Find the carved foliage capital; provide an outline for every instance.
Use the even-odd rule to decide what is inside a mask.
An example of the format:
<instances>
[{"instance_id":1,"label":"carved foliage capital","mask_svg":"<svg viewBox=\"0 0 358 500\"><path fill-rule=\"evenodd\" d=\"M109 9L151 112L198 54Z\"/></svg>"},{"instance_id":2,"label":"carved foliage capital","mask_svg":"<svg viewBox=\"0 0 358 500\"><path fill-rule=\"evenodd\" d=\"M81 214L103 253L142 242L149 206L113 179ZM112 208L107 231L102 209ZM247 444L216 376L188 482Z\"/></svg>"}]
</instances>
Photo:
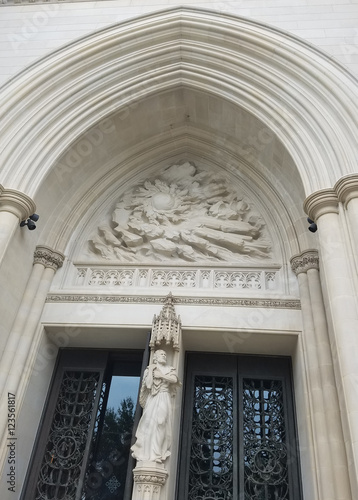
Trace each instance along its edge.
<instances>
[{"instance_id":1,"label":"carved foliage capital","mask_svg":"<svg viewBox=\"0 0 358 500\"><path fill-rule=\"evenodd\" d=\"M32 199L24 193L13 189L5 189L0 186L0 211L6 211L12 213L18 217L20 221L27 219L30 215L35 214L36 206Z\"/></svg>"},{"instance_id":2,"label":"carved foliage capital","mask_svg":"<svg viewBox=\"0 0 358 500\"><path fill-rule=\"evenodd\" d=\"M297 275L301 273L306 273L310 269L319 269L319 259L317 250L308 250L296 255L291 258L291 266L293 271Z\"/></svg>"},{"instance_id":3,"label":"carved foliage capital","mask_svg":"<svg viewBox=\"0 0 358 500\"><path fill-rule=\"evenodd\" d=\"M65 257L61 252L55 251L48 247L44 246L37 246L34 255L34 263L40 263L46 267L54 269L55 271L62 266Z\"/></svg>"}]
</instances>

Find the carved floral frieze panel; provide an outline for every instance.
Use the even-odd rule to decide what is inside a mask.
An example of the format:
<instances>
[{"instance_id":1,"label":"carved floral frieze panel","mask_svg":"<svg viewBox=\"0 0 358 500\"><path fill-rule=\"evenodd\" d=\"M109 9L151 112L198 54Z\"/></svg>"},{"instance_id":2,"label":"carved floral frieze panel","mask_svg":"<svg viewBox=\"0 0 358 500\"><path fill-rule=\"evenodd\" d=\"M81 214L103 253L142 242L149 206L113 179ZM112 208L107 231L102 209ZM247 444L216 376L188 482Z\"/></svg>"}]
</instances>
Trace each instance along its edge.
<instances>
[{"instance_id":1,"label":"carved floral frieze panel","mask_svg":"<svg viewBox=\"0 0 358 500\"><path fill-rule=\"evenodd\" d=\"M114 268L102 267L85 267L79 266L72 286L86 287L115 288L149 288L153 289L164 288L191 289L201 289L256 290L262 292L280 289L279 282L279 270L266 270L260 269L238 270L221 269L167 268L145 268L123 267Z\"/></svg>"},{"instance_id":2,"label":"carved floral frieze panel","mask_svg":"<svg viewBox=\"0 0 358 500\"><path fill-rule=\"evenodd\" d=\"M248 200L226 179L219 174L199 169L192 163L186 162L165 169L156 176L134 186L119 198L114 208L105 221L99 224L97 229L87 242L88 246L84 256L93 261L94 257L99 261L122 264L139 263L205 263L216 262L221 263L248 263L252 261L270 261L272 257L272 245L263 219Z\"/></svg>"}]
</instances>

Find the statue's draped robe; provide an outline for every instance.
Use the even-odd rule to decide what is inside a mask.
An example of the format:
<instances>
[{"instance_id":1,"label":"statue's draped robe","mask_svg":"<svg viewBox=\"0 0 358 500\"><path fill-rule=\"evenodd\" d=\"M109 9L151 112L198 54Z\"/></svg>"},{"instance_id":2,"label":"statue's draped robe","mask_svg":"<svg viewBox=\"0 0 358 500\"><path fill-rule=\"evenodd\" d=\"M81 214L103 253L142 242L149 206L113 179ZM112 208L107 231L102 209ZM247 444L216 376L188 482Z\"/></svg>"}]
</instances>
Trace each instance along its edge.
<instances>
[{"instance_id":1,"label":"statue's draped robe","mask_svg":"<svg viewBox=\"0 0 358 500\"><path fill-rule=\"evenodd\" d=\"M152 378L150 373L151 367L147 368L144 373L140 398L142 406L146 397L144 410L137 429L136 436L136 443L131 447L133 456L139 461L151 461L162 462L170 455L171 433L171 420L172 416L171 405L171 396L172 398L171 385L173 388L173 383L155 377L155 370L162 371L162 373L177 380L175 369L171 367L167 367L163 368L156 364L154 371L154 375Z\"/></svg>"}]
</instances>

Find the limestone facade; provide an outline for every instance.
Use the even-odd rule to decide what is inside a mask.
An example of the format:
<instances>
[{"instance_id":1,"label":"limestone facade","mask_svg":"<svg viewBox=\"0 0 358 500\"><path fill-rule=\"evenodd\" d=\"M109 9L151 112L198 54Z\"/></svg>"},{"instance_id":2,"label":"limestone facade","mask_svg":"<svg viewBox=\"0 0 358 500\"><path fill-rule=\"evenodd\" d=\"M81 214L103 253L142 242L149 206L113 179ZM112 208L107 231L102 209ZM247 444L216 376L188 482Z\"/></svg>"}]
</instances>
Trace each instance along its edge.
<instances>
[{"instance_id":1,"label":"limestone facade","mask_svg":"<svg viewBox=\"0 0 358 500\"><path fill-rule=\"evenodd\" d=\"M205 2L200 9L189 5L142 5L122 1L29 3L9 1L0 6L0 23L5 23L2 73L1 102L0 271L1 289L0 361L1 499L27 498L23 486L60 348L144 349L153 316L157 330L151 347L167 340L178 380L184 380L186 352L200 352L290 356L292 363L303 500L352 500L358 497L358 400L357 327L358 206L357 137L358 98L355 20L358 15L356 2L285 2L278 8L271 2ZM172 443L165 465L138 463L134 471L134 499L170 500L175 498L183 398L180 386L173 401ZM9 393L16 401L16 480L14 486L6 481L14 471L9 464ZM19 224L36 212L41 216L33 232ZM160 314L170 292L176 313ZM317 233L309 233L307 216L317 224Z\"/></svg>"}]
</instances>

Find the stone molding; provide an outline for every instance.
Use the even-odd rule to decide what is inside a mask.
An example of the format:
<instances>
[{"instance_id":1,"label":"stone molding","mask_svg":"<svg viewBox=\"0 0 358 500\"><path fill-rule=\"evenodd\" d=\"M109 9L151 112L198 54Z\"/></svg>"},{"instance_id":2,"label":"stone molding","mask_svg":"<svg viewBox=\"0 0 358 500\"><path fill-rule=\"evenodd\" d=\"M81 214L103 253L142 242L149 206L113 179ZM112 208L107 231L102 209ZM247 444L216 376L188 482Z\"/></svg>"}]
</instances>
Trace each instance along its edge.
<instances>
[{"instance_id":1,"label":"stone molding","mask_svg":"<svg viewBox=\"0 0 358 500\"><path fill-rule=\"evenodd\" d=\"M290 309L301 310L300 300L294 299L277 299L273 298L265 299L246 298L206 297L178 297L177 294L174 300L175 304L182 305L216 306L221 307L241 307L264 308ZM50 293L47 297L46 302L51 303L79 303L84 302L91 303L136 304L140 303L155 304L164 304L163 296L117 295L74 294Z\"/></svg>"},{"instance_id":2,"label":"stone molding","mask_svg":"<svg viewBox=\"0 0 358 500\"><path fill-rule=\"evenodd\" d=\"M321 190L317 191L308 196L304 202L303 206L304 210L312 220L316 221L321 216L328 213L334 213L338 214L338 198L335 190L331 188Z\"/></svg>"},{"instance_id":3,"label":"stone molding","mask_svg":"<svg viewBox=\"0 0 358 500\"><path fill-rule=\"evenodd\" d=\"M34 264L39 263L43 265L47 268L51 268L55 271L63 265L64 260L65 256L61 253L50 248L45 246L37 246L34 255Z\"/></svg>"},{"instance_id":4,"label":"stone molding","mask_svg":"<svg viewBox=\"0 0 358 500\"><path fill-rule=\"evenodd\" d=\"M26 220L29 216L35 213L36 206L32 199L26 194L16 190L12 189L6 189L2 187L0 189L0 211L6 211L11 213L17 216L20 221Z\"/></svg>"},{"instance_id":5,"label":"stone molding","mask_svg":"<svg viewBox=\"0 0 358 500\"><path fill-rule=\"evenodd\" d=\"M335 185L334 188L337 194L339 201L343 203L345 208L351 200L358 197L358 174L351 174L346 176L345 176L338 180Z\"/></svg>"},{"instance_id":6,"label":"stone molding","mask_svg":"<svg viewBox=\"0 0 358 500\"><path fill-rule=\"evenodd\" d=\"M319 269L319 262L318 251L313 249L314 250L307 250L301 253L294 256L290 259L291 265L293 272L297 275L301 273L306 273L310 269Z\"/></svg>"},{"instance_id":7,"label":"stone molding","mask_svg":"<svg viewBox=\"0 0 358 500\"><path fill-rule=\"evenodd\" d=\"M4 91L4 115L13 119L0 138L0 149L4 149L4 178L9 185L14 185L20 178L22 188L34 194L62 152L82 133L125 102L129 106L143 93L142 80L148 81L147 93L151 94L158 86L157 78L151 78L151 72L159 53L163 70L177 58L183 72L193 63L182 57L184 48L189 47L187 53L208 61L206 72L199 72L192 84L200 85L203 90L213 91L213 67L221 77L217 79L217 89L224 93L223 83L230 75L231 89L238 89L232 96L232 102L247 107L248 112L256 113L260 102L251 98L259 92L272 100L272 107L279 105L287 111L274 117L269 107L260 118L268 126L283 131L279 138L287 145L287 135L283 132L287 124L294 124L296 133L299 129L297 124L304 123L306 132L314 130L316 134L307 134L308 140L302 141L302 134L294 133L290 136L290 151L300 161L298 166L307 193L319 188L323 182L321 173L324 168L331 179L338 167L344 175L344 168L356 162L356 143L351 139L357 108L357 88L349 73L332 59L308 43L280 30L250 20L198 9L179 7L144 16L133 21L120 23L87 36L41 59L14 78ZM98 106L89 108L89 87L108 95ZM165 39L171 41L177 39L177 51L168 50L167 60L164 58L162 44ZM240 92L243 82L242 65L250 64L249 79L246 83L247 97ZM73 113L84 116L67 136L63 132L70 123ZM45 118L59 95L62 99L50 124ZM68 78L62 85L49 85L65 67ZM259 88L258 81L262 82L262 71L265 64L271 69L272 78L264 80L264 86ZM319 113L311 113L308 104L315 100L325 103ZM291 98L293 88L301 92L303 105L299 106ZM148 57L143 57L143 49L148 47L147 34L150 29L152 36ZM276 89L284 76L286 87L278 95ZM331 149L317 148L323 138L331 145ZM286 71L293 60L297 70L294 76ZM239 50L234 53L232 47L245 43L245 55ZM20 104L32 113L14 113ZM231 62L221 56L220 50L231 53ZM128 88L137 89L138 93L131 89L127 102L122 96ZM173 85L173 80L162 81L162 88ZM339 135L331 123L339 120ZM341 139L346 134L348 140L342 149ZM107 75L103 68L110 64L112 69ZM29 141L29 136L35 129L34 140ZM273 53L280 53L278 58L268 57ZM132 68L136 70L136 80L132 76ZM123 75L130 75L131 85ZM217 57L211 67L213 53ZM99 57L93 57L94 48ZM124 53L122 40L126 40ZM42 161L37 157L40 149Z\"/></svg>"}]
</instances>

